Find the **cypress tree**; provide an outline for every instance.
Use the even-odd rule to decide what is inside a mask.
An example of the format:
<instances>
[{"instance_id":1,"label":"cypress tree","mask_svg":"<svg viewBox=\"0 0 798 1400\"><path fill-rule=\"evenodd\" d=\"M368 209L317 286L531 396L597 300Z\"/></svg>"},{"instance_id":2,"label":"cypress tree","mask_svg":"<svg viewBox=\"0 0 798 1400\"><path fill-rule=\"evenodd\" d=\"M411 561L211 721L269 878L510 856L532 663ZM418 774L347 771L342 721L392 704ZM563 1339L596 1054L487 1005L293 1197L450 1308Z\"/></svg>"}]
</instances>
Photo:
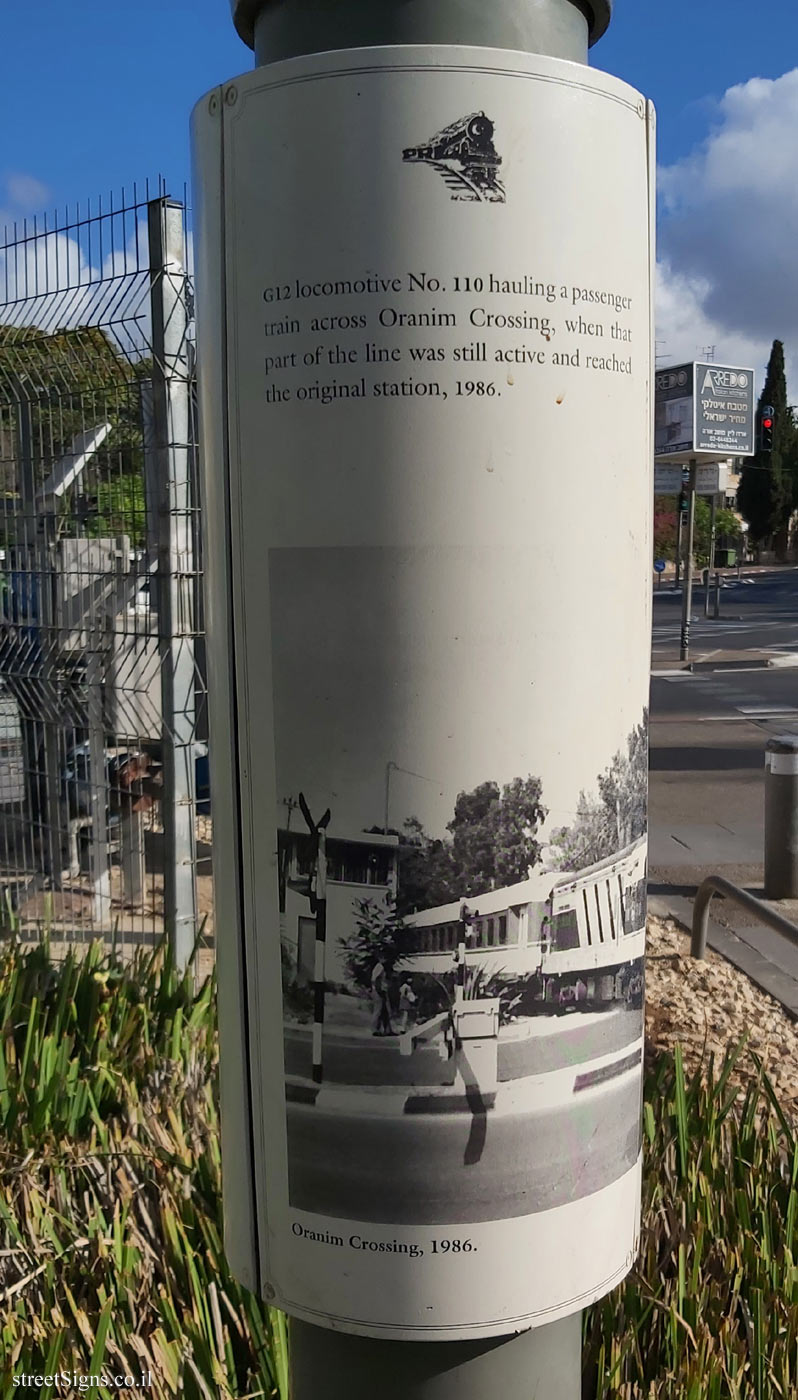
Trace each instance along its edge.
<instances>
[{"instance_id":1,"label":"cypress tree","mask_svg":"<svg viewBox=\"0 0 798 1400\"><path fill-rule=\"evenodd\" d=\"M744 466L737 497L738 509L749 523L751 540L759 542L775 535L777 549L786 547L787 528L793 507L793 484L791 478L796 446L796 431L788 405L783 342L774 339L763 388L758 402L757 421L763 405L772 406L774 417L772 452L762 453L757 442L755 456Z\"/></svg>"}]
</instances>

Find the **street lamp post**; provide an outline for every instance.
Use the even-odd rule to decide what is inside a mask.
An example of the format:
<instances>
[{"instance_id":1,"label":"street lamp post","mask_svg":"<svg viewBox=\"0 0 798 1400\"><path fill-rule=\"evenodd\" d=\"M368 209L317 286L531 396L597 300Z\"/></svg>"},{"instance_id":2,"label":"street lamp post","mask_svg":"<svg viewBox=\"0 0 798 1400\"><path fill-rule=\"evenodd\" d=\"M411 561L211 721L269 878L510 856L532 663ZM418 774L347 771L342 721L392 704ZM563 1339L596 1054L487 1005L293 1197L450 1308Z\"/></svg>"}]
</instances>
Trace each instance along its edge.
<instances>
[{"instance_id":1,"label":"street lamp post","mask_svg":"<svg viewBox=\"0 0 798 1400\"><path fill-rule=\"evenodd\" d=\"M704 614L707 618L710 614L710 585L715 559L716 537L717 505L717 495L713 494L710 501L710 531L704 606Z\"/></svg>"},{"instance_id":2,"label":"street lamp post","mask_svg":"<svg viewBox=\"0 0 798 1400\"><path fill-rule=\"evenodd\" d=\"M420 1160L386 1208L379 1174L413 1143L404 1107L372 1138L384 1168L347 1144L361 1198L302 1198L302 1173L319 1169L334 1123L332 1085L294 1084L296 1114L285 1113L279 991L270 973L268 848L274 783L291 781L286 751L265 732L282 704L283 739L292 722L259 603L273 588L271 631L280 632L277 592L301 584L328 546L337 580L341 556L377 555L370 576L399 616L411 602L425 619L412 646L376 648L359 618L344 736L334 731L335 668L304 634L288 639L313 683L291 689L309 746L300 761L323 791L321 732L337 755L331 793L353 781L344 747L360 716L389 752L400 752L408 732L444 748L453 783L478 760L479 727L510 715L490 667L473 681L497 697L495 715L478 709L456 666L445 670L459 623L489 557L498 655L523 652L540 677L572 665L587 634L559 561L530 580L528 614L508 622L490 549L554 513L556 486L540 511L548 442L567 442L563 457L573 487L588 456L579 446L586 421L600 440L628 412L635 448L616 467L636 528L618 528L612 594L624 607L637 573L646 502L635 464L650 446L650 287L653 115L645 100L617 80L578 69L610 21L611 0L284 0L231 0L235 25L262 69L208 94L194 111L205 187L199 200L198 325L216 330L199 374L209 509L208 575L213 599L211 701L217 797L231 817L218 866L224 904L242 928L221 988L226 1235L235 1272L291 1314L291 1400L482 1400L576 1400L581 1392L581 1309L629 1271L639 1219L639 1156L630 1170L627 1149L611 1182L615 1229L576 1193L565 1203L579 1244L553 1286L564 1253L554 1232L546 1236L547 1261L517 1243L521 1232L544 1239L543 1204L509 1211L498 1198L470 1215L414 1199L428 1164ZM648 620L641 605L630 628L621 685L646 702ZM453 1200L477 1176L458 1143L455 1163L429 1121L429 1174L441 1171ZM343 1117L359 1115L355 1134L370 1135L382 1110L361 1105L394 1084L344 1085ZM541 687L541 748L578 687ZM529 645L541 588L552 606L545 647ZM599 316L623 317L614 347L591 345ZM328 644L326 578L312 591L313 623ZM430 722L443 672L446 709L444 740ZM391 759L385 766L384 830L389 830L392 774L406 771ZM614 714L619 690L608 683L598 702ZM483 902L484 945L500 935ZM497 1139L484 1113L467 1131ZM323 1180L335 1190L337 1167L332 1145ZM242 1136L253 1164L249 1177L238 1164ZM480 632L473 672L492 650ZM381 779L364 761L357 788ZM302 1147L304 1132L319 1134L315 1158ZM309 466L326 502L301 483ZM230 1189L239 1169L252 1195ZM431 558L431 595L418 582ZM366 714L363 677L375 702ZM518 748L530 732L524 711Z\"/></svg>"},{"instance_id":3,"label":"street lamp post","mask_svg":"<svg viewBox=\"0 0 798 1400\"><path fill-rule=\"evenodd\" d=\"M680 660L689 660L691 611L692 607L693 567L692 559L694 546L696 491L697 462L694 457L689 463L688 504L688 519L686 553L684 568L684 582L682 600L682 611L680 649Z\"/></svg>"}]
</instances>

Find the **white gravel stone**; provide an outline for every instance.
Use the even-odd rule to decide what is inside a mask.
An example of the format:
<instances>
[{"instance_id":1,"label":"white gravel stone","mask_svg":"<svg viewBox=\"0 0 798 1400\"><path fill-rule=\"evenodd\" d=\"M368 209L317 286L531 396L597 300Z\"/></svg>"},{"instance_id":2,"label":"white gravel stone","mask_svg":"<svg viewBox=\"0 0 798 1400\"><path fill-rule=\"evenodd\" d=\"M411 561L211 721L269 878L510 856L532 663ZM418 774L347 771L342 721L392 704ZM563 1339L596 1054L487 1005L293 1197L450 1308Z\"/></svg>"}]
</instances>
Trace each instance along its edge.
<instances>
[{"instance_id":1,"label":"white gravel stone","mask_svg":"<svg viewBox=\"0 0 798 1400\"><path fill-rule=\"evenodd\" d=\"M649 1055L652 1049L672 1050L677 1041L681 1046L686 1070L689 1075L715 1051L717 1074L725 1049L738 1043L748 1032L748 1045L754 1049L777 1090L783 1111L798 1122L798 1026L774 999L754 985L745 975L710 948L702 964L690 958L690 933L672 921L651 917L648 922L646 970L646 1039ZM758 1072L748 1050L744 1049L732 1076L732 1083L741 1090Z\"/></svg>"}]
</instances>

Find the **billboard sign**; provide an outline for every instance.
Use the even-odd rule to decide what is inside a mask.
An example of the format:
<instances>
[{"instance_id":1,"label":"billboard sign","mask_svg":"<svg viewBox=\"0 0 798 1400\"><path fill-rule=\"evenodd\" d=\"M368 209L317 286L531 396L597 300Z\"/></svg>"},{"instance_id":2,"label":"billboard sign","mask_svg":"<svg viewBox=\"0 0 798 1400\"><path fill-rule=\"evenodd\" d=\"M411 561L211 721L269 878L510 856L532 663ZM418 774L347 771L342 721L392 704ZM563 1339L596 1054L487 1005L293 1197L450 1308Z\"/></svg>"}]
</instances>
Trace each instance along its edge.
<instances>
[{"instance_id":1,"label":"billboard sign","mask_svg":"<svg viewBox=\"0 0 798 1400\"><path fill-rule=\"evenodd\" d=\"M693 448L693 364L689 363L658 372L655 378L655 457L691 452Z\"/></svg>"},{"instance_id":2,"label":"billboard sign","mask_svg":"<svg viewBox=\"0 0 798 1400\"><path fill-rule=\"evenodd\" d=\"M704 362L691 362L658 371L655 380L655 459L676 462L708 454L720 459L732 456L751 456L754 452L754 371L749 368L727 366Z\"/></svg>"},{"instance_id":3,"label":"billboard sign","mask_svg":"<svg viewBox=\"0 0 798 1400\"><path fill-rule=\"evenodd\" d=\"M716 453L723 456L746 456L754 454L754 370L720 366L715 364L698 362L694 365L695 377L695 430L694 445L696 451Z\"/></svg>"}]
</instances>

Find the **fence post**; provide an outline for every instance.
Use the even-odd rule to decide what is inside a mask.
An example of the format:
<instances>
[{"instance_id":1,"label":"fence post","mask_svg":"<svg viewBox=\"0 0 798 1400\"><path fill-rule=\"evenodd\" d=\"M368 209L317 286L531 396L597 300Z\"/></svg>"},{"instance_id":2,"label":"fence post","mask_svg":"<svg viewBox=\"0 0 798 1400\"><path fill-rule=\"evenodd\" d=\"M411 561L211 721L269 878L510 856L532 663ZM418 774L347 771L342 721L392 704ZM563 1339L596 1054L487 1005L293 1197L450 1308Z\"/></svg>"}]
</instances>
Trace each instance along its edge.
<instances>
[{"instance_id":1,"label":"fence post","mask_svg":"<svg viewBox=\"0 0 798 1400\"><path fill-rule=\"evenodd\" d=\"M33 581L36 564L36 494L33 458L31 408L25 381L13 375L10 379L14 397L17 419L16 447L18 464L17 488L22 508L21 538L13 560L14 570L23 580L23 604L29 625L33 625L32 618ZM19 711L23 738L25 783L29 816L32 824L38 825L41 838L46 825L47 813L40 809L39 773L40 725L30 713L30 701L23 705L21 696L16 686L13 692ZM43 869L48 869L47 853L43 850Z\"/></svg>"},{"instance_id":2,"label":"fence post","mask_svg":"<svg viewBox=\"0 0 798 1400\"><path fill-rule=\"evenodd\" d=\"M93 897L93 919L97 930L104 932L110 919L111 901L107 803L108 791L103 703L103 675L102 632L95 627L89 631L89 651L87 657L87 687L88 693L87 712L90 750L91 866Z\"/></svg>"},{"instance_id":3,"label":"fence post","mask_svg":"<svg viewBox=\"0 0 798 1400\"><path fill-rule=\"evenodd\" d=\"M44 867L54 889L60 888L63 862L63 836L65 823L62 812L60 774L62 758L58 726L58 684L55 658L57 629L55 625L56 553L56 525L54 504L51 498L39 503L37 514L38 546L35 557L35 587L37 595L37 626L40 654L39 668L40 682L38 695L41 711L45 789L45 809L42 836L44 844Z\"/></svg>"},{"instance_id":4,"label":"fence post","mask_svg":"<svg viewBox=\"0 0 798 1400\"><path fill-rule=\"evenodd\" d=\"M148 204L153 364L153 417L159 481L158 617L162 687L162 705L164 922L179 969L187 967L197 936L197 907L195 873L195 717L193 500L189 430L188 280L185 265L184 213L182 205L163 197Z\"/></svg>"}]
</instances>

